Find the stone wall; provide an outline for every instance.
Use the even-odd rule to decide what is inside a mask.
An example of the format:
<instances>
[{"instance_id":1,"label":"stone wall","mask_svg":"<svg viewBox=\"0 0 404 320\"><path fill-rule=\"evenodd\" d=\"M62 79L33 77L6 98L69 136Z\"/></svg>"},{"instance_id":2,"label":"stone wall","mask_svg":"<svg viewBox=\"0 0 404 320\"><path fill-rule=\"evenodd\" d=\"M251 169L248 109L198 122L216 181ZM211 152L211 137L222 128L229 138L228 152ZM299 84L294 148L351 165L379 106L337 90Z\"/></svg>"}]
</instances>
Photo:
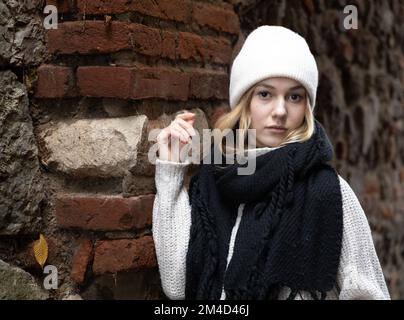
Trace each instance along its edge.
<instances>
[{"instance_id":1,"label":"stone wall","mask_svg":"<svg viewBox=\"0 0 404 320\"><path fill-rule=\"evenodd\" d=\"M146 157L153 142L147 138L152 129L165 127L179 110L188 109L197 112L197 129L210 128L217 117L228 110L228 76L232 60L249 32L260 24L276 24L290 27L306 37L316 57L321 72L315 115L324 125L335 147L336 155L335 164L339 172L351 185L361 202L371 225L376 246L393 298L404 297L403 264L404 167L403 116L404 59L404 6L399 0L379 2L353 1L359 12L359 29L347 31L342 28L341 19L345 1L275 1L227 0L193 1L177 0L137 1L82 0L6 1L0 7L0 29L3 35L0 41L0 147L5 150L0 156L0 259L29 272L40 285L44 276L32 253L33 242L41 232L49 243L49 256L46 264L56 265L59 273L59 289L49 291L50 297L58 299L70 298L77 294L86 299L166 299L161 289L151 232L151 215L155 191L153 166ZM55 4L58 9L58 29L47 30L41 27L45 4Z\"/></svg>"},{"instance_id":2,"label":"stone wall","mask_svg":"<svg viewBox=\"0 0 404 320\"><path fill-rule=\"evenodd\" d=\"M25 79L35 67L41 63L45 52L44 37L41 20L40 1L30 1L29 4L18 3L14 1L3 1L0 5L0 69L0 131L1 135L0 144L1 155L0 162L0 195L1 199L0 206L0 235L34 231L40 217L39 211L42 198L42 185L40 177L37 148L33 134L32 122L29 111L28 91L32 89L25 86Z\"/></svg>"},{"instance_id":3,"label":"stone wall","mask_svg":"<svg viewBox=\"0 0 404 320\"><path fill-rule=\"evenodd\" d=\"M220 1L208 3L200 1L76 1L46 1L58 8L58 29L42 30L46 42L45 53L27 78L35 84L25 104L30 107L22 113L32 118L33 125L28 132L34 137L30 145L39 151L35 156L36 165L41 168L40 182L45 191L32 193L42 199L41 211L32 216L42 218L40 228L25 233L31 236L24 238L7 238L8 244L18 243L17 249L3 249L3 259L33 273L39 280L44 277L32 254L32 241L42 232L49 243L49 257L47 263L58 267L60 290L51 290L51 297L64 299L75 293L86 299L121 298L165 298L161 288L151 231L151 218L155 191L154 178L154 167L147 158L147 153L153 142L147 138L152 129L166 127L180 109L190 109L198 114L197 130L209 127L220 112L226 109L228 78L227 72L232 56L232 50L239 33L239 20L231 4ZM36 173L27 162L25 170L32 174ZM24 200L36 200L25 195ZM39 12L43 7L37 3Z\"/></svg>"}]
</instances>

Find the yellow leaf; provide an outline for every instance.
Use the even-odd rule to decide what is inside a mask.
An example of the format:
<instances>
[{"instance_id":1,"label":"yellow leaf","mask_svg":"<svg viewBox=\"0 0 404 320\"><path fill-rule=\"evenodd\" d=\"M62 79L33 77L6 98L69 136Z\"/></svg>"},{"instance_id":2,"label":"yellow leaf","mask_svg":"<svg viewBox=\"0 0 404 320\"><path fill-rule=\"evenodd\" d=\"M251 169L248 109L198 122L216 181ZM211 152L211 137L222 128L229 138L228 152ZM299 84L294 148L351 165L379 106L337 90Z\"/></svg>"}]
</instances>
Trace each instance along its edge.
<instances>
[{"instance_id":1,"label":"yellow leaf","mask_svg":"<svg viewBox=\"0 0 404 320\"><path fill-rule=\"evenodd\" d=\"M41 233L40 235L40 239L35 242L33 248L35 257L36 261L41 265L42 269L48 257L48 246L46 241L43 235Z\"/></svg>"}]
</instances>

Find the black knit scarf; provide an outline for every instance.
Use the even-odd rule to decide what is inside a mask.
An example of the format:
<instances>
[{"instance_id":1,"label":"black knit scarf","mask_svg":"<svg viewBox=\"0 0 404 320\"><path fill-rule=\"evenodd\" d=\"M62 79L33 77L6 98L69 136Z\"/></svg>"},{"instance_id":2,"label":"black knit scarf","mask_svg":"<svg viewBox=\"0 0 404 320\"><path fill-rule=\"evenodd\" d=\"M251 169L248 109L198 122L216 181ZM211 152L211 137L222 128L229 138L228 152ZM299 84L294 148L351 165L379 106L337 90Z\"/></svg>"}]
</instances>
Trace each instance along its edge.
<instances>
[{"instance_id":1,"label":"black knit scarf","mask_svg":"<svg viewBox=\"0 0 404 320\"><path fill-rule=\"evenodd\" d=\"M218 171L213 162L213 146L209 155L212 160L211 165L203 161L200 165L198 173L191 178L189 192L192 220L186 263L186 286L185 299L203 299L216 300L220 299L223 284L226 294L226 299L277 299L281 288L285 286L291 289L288 299L292 299L302 291L309 292L314 299L325 299L328 291L334 288L339 264L342 236L342 199L337 171L328 163L334 155L332 146L321 124L315 119L315 131L310 139L303 142L294 142L256 157L256 172L251 175L237 175L237 168L248 165L233 163ZM226 272L227 257L232 229L235 223L240 203L246 203L235 242L233 255Z\"/></svg>"}]
</instances>

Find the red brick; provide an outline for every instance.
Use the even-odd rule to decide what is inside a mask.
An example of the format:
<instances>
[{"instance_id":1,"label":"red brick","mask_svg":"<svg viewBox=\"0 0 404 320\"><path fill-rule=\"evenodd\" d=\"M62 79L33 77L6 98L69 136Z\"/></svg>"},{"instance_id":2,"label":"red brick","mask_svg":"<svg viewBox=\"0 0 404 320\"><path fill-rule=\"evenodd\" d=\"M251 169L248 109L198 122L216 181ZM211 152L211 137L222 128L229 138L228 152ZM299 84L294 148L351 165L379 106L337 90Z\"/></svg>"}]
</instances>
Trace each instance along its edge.
<instances>
[{"instance_id":1,"label":"red brick","mask_svg":"<svg viewBox=\"0 0 404 320\"><path fill-rule=\"evenodd\" d=\"M211 98L224 99L228 99L228 89L229 81L227 73L217 73L202 71L199 72L193 72L191 76L189 97L196 98L207 99Z\"/></svg>"},{"instance_id":2,"label":"red brick","mask_svg":"<svg viewBox=\"0 0 404 320\"><path fill-rule=\"evenodd\" d=\"M342 49L343 55L346 60L350 62L352 62L354 55L354 49L350 42L346 41L343 41L341 45L342 45Z\"/></svg>"},{"instance_id":3,"label":"red brick","mask_svg":"<svg viewBox=\"0 0 404 320\"><path fill-rule=\"evenodd\" d=\"M70 12L75 11L75 9L73 1L69 0L47 0L46 3L48 5L53 5L57 7L58 13L66 13Z\"/></svg>"},{"instance_id":4,"label":"red brick","mask_svg":"<svg viewBox=\"0 0 404 320\"><path fill-rule=\"evenodd\" d=\"M176 59L176 37L175 33L168 31L162 31L158 29L145 26L138 24L131 24L129 27L131 43L133 47L131 48L135 51L142 54L150 56L156 56L167 57L171 59Z\"/></svg>"},{"instance_id":5,"label":"red brick","mask_svg":"<svg viewBox=\"0 0 404 320\"><path fill-rule=\"evenodd\" d=\"M54 29L48 30L48 51L53 54L102 54L116 52L122 50L133 50L138 53L150 56L166 57L172 59L187 59L192 58L198 61L203 60L210 60L217 63L226 64L230 63L232 48L230 41L222 37L202 37L193 33L183 32L177 34L171 31L162 31L156 28L151 28L140 24L115 21L107 24L102 21L78 21L72 22L59 23L58 29Z\"/></svg>"},{"instance_id":6,"label":"red brick","mask_svg":"<svg viewBox=\"0 0 404 320\"><path fill-rule=\"evenodd\" d=\"M404 169L403 167L400 171L400 182L404 182Z\"/></svg>"},{"instance_id":7,"label":"red brick","mask_svg":"<svg viewBox=\"0 0 404 320\"><path fill-rule=\"evenodd\" d=\"M196 60L211 60L217 63L224 64L229 64L231 59L232 49L231 44L229 40L222 37L218 38L210 37L202 37L198 35L192 33L184 32L179 32L177 52L179 56L178 57L182 59L187 59L192 58Z\"/></svg>"},{"instance_id":8,"label":"red brick","mask_svg":"<svg viewBox=\"0 0 404 320\"><path fill-rule=\"evenodd\" d=\"M181 71L169 68L135 67L137 68L127 67L90 66L86 67L79 67L77 71L77 83L81 95L95 97L116 97L126 99L130 98L134 99L157 98L180 100L187 100L189 91L190 75Z\"/></svg>"},{"instance_id":9,"label":"red brick","mask_svg":"<svg viewBox=\"0 0 404 320\"><path fill-rule=\"evenodd\" d=\"M59 227L68 228L73 227L87 230L108 231L115 231L139 229L145 228L151 226L154 195L150 194L136 197L126 198L118 196L98 196L76 195L59 195L56 199L56 204L55 208L57 223Z\"/></svg>"},{"instance_id":10,"label":"red brick","mask_svg":"<svg viewBox=\"0 0 404 320\"><path fill-rule=\"evenodd\" d=\"M177 37L178 37L177 33L172 32L168 31L163 31L165 32L161 32L161 39L162 43L160 56L162 57L166 57L172 59L177 59Z\"/></svg>"},{"instance_id":11,"label":"red brick","mask_svg":"<svg viewBox=\"0 0 404 320\"><path fill-rule=\"evenodd\" d=\"M378 180L377 176L372 175L368 175L366 176L365 177L365 186L364 191L366 194L379 195L381 190L379 178Z\"/></svg>"},{"instance_id":12,"label":"red brick","mask_svg":"<svg viewBox=\"0 0 404 320\"><path fill-rule=\"evenodd\" d=\"M77 95L74 86L74 74L72 69L68 67L49 65L42 65L37 69L38 77L38 81L36 90L35 95L40 98L51 98L68 97L72 97Z\"/></svg>"},{"instance_id":13,"label":"red brick","mask_svg":"<svg viewBox=\"0 0 404 320\"><path fill-rule=\"evenodd\" d=\"M203 50L204 43L203 38L195 34L186 32L181 32L179 33L178 42L178 48L177 46L179 57L183 59L188 59L192 57L195 58L199 55L200 55L202 50Z\"/></svg>"},{"instance_id":14,"label":"red brick","mask_svg":"<svg viewBox=\"0 0 404 320\"><path fill-rule=\"evenodd\" d=\"M132 99L141 99L155 97L169 99L181 100L186 101L188 97L188 92L190 77L188 74L167 68L146 68L135 70L134 85L132 95Z\"/></svg>"},{"instance_id":15,"label":"red brick","mask_svg":"<svg viewBox=\"0 0 404 320\"><path fill-rule=\"evenodd\" d=\"M401 201L404 199L404 189L403 184L398 183L396 184L395 184L393 188L394 192L394 200Z\"/></svg>"},{"instance_id":16,"label":"red brick","mask_svg":"<svg viewBox=\"0 0 404 320\"><path fill-rule=\"evenodd\" d=\"M93 248L92 241L88 239L83 239L80 243L78 248L74 255L72 264L72 268L70 276L72 280L79 284L83 284L85 281L85 277L88 266L92 258Z\"/></svg>"},{"instance_id":17,"label":"red brick","mask_svg":"<svg viewBox=\"0 0 404 320\"><path fill-rule=\"evenodd\" d=\"M200 26L207 26L215 29L221 31L234 34L238 34L240 31L240 26L238 17L233 10L224 9L210 4L202 3L195 3L193 6L193 20L197 22Z\"/></svg>"},{"instance_id":18,"label":"red brick","mask_svg":"<svg viewBox=\"0 0 404 320\"><path fill-rule=\"evenodd\" d=\"M189 1L179 0L147 0L139 1L117 0L77 0L77 6L80 14L85 14L96 15L124 13L134 11L147 15L159 18L178 21L186 23L190 21L191 4Z\"/></svg>"},{"instance_id":19,"label":"red brick","mask_svg":"<svg viewBox=\"0 0 404 320\"><path fill-rule=\"evenodd\" d=\"M191 18L197 23L202 26L206 25L217 30L235 34L239 34L239 21L238 17L233 10L206 4L194 4L190 1L178 0L153 0L138 1L116 0L77 0L77 7L80 14L93 15L98 15L115 14L131 12L137 12L162 19L178 21L187 24L191 22ZM230 4L227 8L232 8Z\"/></svg>"},{"instance_id":20,"label":"red brick","mask_svg":"<svg viewBox=\"0 0 404 320\"><path fill-rule=\"evenodd\" d=\"M77 83L81 96L100 97L105 97L130 98L132 89L131 89L133 81L133 72L131 68L122 67L94 66L90 66L86 67L79 67L77 71Z\"/></svg>"},{"instance_id":21,"label":"red brick","mask_svg":"<svg viewBox=\"0 0 404 320\"><path fill-rule=\"evenodd\" d=\"M230 64L231 57L232 53L232 47L230 41L224 37L216 38L210 37L205 39L205 47L203 51L203 55L205 59L211 60L214 62L222 64Z\"/></svg>"},{"instance_id":22,"label":"red brick","mask_svg":"<svg viewBox=\"0 0 404 320\"><path fill-rule=\"evenodd\" d=\"M80 14L93 15L120 14L118 13L136 12L166 20L173 20L187 24L190 23L192 18L196 22L201 25L207 25L218 30L235 34L239 33L239 21L237 16L232 9L232 5L223 3L223 7L217 7L212 5L200 4L194 4L190 1L178 0L150 0L138 1L116 0L77 0L77 7ZM60 1L64 4L68 1Z\"/></svg>"},{"instance_id":23,"label":"red brick","mask_svg":"<svg viewBox=\"0 0 404 320\"><path fill-rule=\"evenodd\" d=\"M403 69L404 71L404 55L400 55L399 62L399 64L402 70Z\"/></svg>"},{"instance_id":24,"label":"red brick","mask_svg":"<svg viewBox=\"0 0 404 320\"><path fill-rule=\"evenodd\" d=\"M58 29L51 29L47 31L48 41L48 51L53 54L93 54L108 53L131 48L130 41L130 32L128 29L129 24L125 22L114 22L107 24L102 21L76 21L72 22L58 23Z\"/></svg>"},{"instance_id":25,"label":"red brick","mask_svg":"<svg viewBox=\"0 0 404 320\"><path fill-rule=\"evenodd\" d=\"M387 204L384 203L380 204L380 209L383 216L383 218L388 219L393 219L395 215L395 213L391 205L392 204Z\"/></svg>"},{"instance_id":26,"label":"red brick","mask_svg":"<svg viewBox=\"0 0 404 320\"><path fill-rule=\"evenodd\" d=\"M309 13L311 13L315 12L315 7L313 1L314 0L304 0L303 3L306 8L307 9Z\"/></svg>"},{"instance_id":27,"label":"red brick","mask_svg":"<svg viewBox=\"0 0 404 320\"><path fill-rule=\"evenodd\" d=\"M212 110L208 115L208 121L210 125L211 129L212 128L216 127L214 125L218 119L222 117L224 115L230 112L231 110L228 104L229 103L223 103L212 109L214 110Z\"/></svg>"},{"instance_id":28,"label":"red brick","mask_svg":"<svg viewBox=\"0 0 404 320\"><path fill-rule=\"evenodd\" d=\"M144 236L137 239L130 239L110 240L100 241L96 244L93 268L94 274L113 273L121 271L138 271L150 268L153 268L157 266L157 261L155 253L154 244L153 240L151 236Z\"/></svg>"}]
</instances>

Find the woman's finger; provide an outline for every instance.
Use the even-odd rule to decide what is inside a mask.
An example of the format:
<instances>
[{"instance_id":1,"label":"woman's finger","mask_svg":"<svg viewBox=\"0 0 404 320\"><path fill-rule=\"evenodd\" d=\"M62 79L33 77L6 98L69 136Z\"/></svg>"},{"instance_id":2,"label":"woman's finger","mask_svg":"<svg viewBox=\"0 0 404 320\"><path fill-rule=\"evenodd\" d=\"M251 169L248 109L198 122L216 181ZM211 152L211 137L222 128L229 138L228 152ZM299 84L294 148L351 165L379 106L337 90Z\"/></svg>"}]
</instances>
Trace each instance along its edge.
<instances>
[{"instance_id":1,"label":"woman's finger","mask_svg":"<svg viewBox=\"0 0 404 320\"><path fill-rule=\"evenodd\" d=\"M185 113L178 114L176 117L177 120L179 118L185 120L190 120L195 118L195 114L190 112L183 112Z\"/></svg>"},{"instance_id":2,"label":"woman's finger","mask_svg":"<svg viewBox=\"0 0 404 320\"><path fill-rule=\"evenodd\" d=\"M168 144L169 135L170 135L169 131L169 127L165 127L167 128L162 129L158 135L157 134L156 141L160 144Z\"/></svg>"},{"instance_id":3,"label":"woman's finger","mask_svg":"<svg viewBox=\"0 0 404 320\"><path fill-rule=\"evenodd\" d=\"M184 120L180 118L179 118L175 120L178 124L186 130L190 136L192 136L196 135L195 130L191 124Z\"/></svg>"},{"instance_id":4,"label":"woman's finger","mask_svg":"<svg viewBox=\"0 0 404 320\"><path fill-rule=\"evenodd\" d=\"M168 143L159 143L158 148L158 157L163 160L169 160L170 158L170 148Z\"/></svg>"},{"instance_id":5,"label":"woman's finger","mask_svg":"<svg viewBox=\"0 0 404 320\"><path fill-rule=\"evenodd\" d=\"M174 123L174 128L178 131L180 132L181 136L181 142L186 143L188 143L191 139L191 138L187 131L183 128L177 123L175 125Z\"/></svg>"},{"instance_id":6,"label":"woman's finger","mask_svg":"<svg viewBox=\"0 0 404 320\"><path fill-rule=\"evenodd\" d=\"M181 142L186 143L188 142L188 139L187 132L178 125L174 124L171 127L171 132L174 137L178 138Z\"/></svg>"}]
</instances>

